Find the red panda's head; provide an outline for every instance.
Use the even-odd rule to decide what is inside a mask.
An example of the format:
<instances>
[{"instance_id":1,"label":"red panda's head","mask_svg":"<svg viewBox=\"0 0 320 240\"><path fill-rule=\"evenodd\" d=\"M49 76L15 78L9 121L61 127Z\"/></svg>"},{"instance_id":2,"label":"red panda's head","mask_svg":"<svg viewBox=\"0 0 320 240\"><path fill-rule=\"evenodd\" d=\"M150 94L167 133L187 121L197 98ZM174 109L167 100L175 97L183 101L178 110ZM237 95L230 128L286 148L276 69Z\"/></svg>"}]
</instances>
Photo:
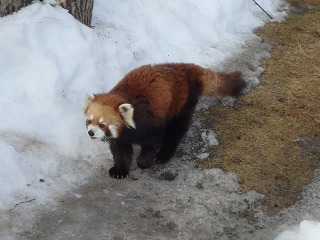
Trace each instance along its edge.
<instances>
[{"instance_id":1,"label":"red panda's head","mask_svg":"<svg viewBox=\"0 0 320 240\"><path fill-rule=\"evenodd\" d=\"M118 138L121 134L124 128L136 128L135 123L133 119L133 115L134 109L130 103L123 103L123 99L118 96L107 94L101 94L97 95L89 94L86 97L83 107L86 117L86 124L89 136L93 139L96 139L104 141L110 139Z\"/></svg>"}]
</instances>

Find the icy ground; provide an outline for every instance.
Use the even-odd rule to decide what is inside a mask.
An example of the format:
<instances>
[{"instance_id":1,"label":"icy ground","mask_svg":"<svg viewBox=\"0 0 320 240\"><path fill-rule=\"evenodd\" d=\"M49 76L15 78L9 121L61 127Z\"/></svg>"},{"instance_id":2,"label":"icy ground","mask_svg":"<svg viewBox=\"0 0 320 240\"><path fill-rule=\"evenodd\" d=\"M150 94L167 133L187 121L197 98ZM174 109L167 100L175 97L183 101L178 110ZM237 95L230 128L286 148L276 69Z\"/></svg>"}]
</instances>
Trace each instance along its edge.
<instances>
[{"instance_id":1,"label":"icy ground","mask_svg":"<svg viewBox=\"0 0 320 240\"><path fill-rule=\"evenodd\" d=\"M224 173L218 169L200 170L195 167L197 160L207 156L209 146L218 143L213 132L204 125L200 115L196 115L192 126L176 157L169 164L142 171L134 164L129 178L121 181L110 178L107 172L112 163L110 154L104 144L93 143L86 135L81 108L83 95L89 91L97 92L109 90L127 71L142 64L171 61L192 62L217 69L242 71L251 86L258 84L258 78L263 69L259 67L259 59L268 56L269 45L262 43L251 31L269 20L250 0L203 1L196 5L191 1L111 1L95 0L93 30L78 23L61 8L53 8L47 4L35 3L16 14L0 19L0 78L3 91L0 97L2 122L0 128L1 167L0 172L0 239L13 239L273 239L281 231L297 225L303 220L320 220L318 198L320 173L312 185L306 188L302 199L294 206L271 218L265 215L258 205L263 196L255 192L239 193L235 173ZM262 6L279 19L285 15L280 11L281 1L262 1ZM317 225L313 222L303 222L300 234L298 228L283 237L301 235L306 238L305 229L310 230ZM206 99L200 103L199 108L214 105L214 100Z\"/></svg>"}]
</instances>

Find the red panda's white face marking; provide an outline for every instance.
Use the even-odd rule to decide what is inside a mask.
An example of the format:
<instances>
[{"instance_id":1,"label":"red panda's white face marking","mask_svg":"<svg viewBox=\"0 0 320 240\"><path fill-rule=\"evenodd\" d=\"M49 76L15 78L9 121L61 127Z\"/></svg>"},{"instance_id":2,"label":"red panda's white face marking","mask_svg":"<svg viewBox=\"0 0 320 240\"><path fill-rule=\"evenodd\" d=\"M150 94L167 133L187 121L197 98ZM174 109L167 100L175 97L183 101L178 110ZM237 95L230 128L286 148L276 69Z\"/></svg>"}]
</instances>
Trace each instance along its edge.
<instances>
[{"instance_id":1,"label":"red panda's white face marking","mask_svg":"<svg viewBox=\"0 0 320 240\"><path fill-rule=\"evenodd\" d=\"M86 115L86 122L88 133L92 139L96 139L105 141L109 138L118 138L123 127L127 127L121 117L120 113L109 106L102 105L97 102L93 102L89 104L87 109L85 113Z\"/></svg>"},{"instance_id":2,"label":"red panda's white face marking","mask_svg":"<svg viewBox=\"0 0 320 240\"><path fill-rule=\"evenodd\" d=\"M105 102L101 103L100 104L99 99L94 100L95 96L92 94L86 96L83 108L85 112L86 116L86 122L88 133L92 139L99 139L104 141L110 138L118 138L122 132L123 128L137 128L133 119L133 115L134 109L132 105L128 103L120 104L117 109L109 105Z\"/></svg>"},{"instance_id":3,"label":"red panda's white face marking","mask_svg":"<svg viewBox=\"0 0 320 240\"><path fill-rule=\"evenodd\" d=\"M114 139L115 138L119 137L118 129L117 125L114 125L112 124L108 126L110 132L113 137L114 135Z\"/></svg>"},{"instance_id":4,"label":"red panda's white face marking","mask_svg":"<svg viewBox=\"0 0 320 240\"><path fill-rule=\"evenodd\" d=\"M89 124L87 128L88 129L88 133L92 139L96 139L103 140L105 136L105 132L101 129L98 127L91 124Z\"/></svg>"}]
</instances>

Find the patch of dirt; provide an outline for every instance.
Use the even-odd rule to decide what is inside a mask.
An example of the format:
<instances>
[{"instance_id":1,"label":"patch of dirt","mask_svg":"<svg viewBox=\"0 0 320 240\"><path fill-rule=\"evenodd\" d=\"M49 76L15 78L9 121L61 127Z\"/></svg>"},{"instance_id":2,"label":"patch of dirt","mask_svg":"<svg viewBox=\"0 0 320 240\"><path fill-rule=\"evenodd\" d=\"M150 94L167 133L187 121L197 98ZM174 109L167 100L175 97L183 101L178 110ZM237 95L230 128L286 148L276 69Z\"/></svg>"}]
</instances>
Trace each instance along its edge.
<instances>
[{"instance_id":1,"label":"patch of dirt","mask_svg":"<svg viewBox=\"0 0 320 240\"><path fill-rule=\"evenodd\" d=\"M241 97L234 107L217 107L206 111L208 118L208 124L215 126L215 130L220 138L220 145L213 147L210 158L201 162L200 167L205 168L217 167L237 173L241 191L246 192L253 189L266 195L265 205L269 213L275 213L281 209L292 205L297 199L302 188L311 182L315 170L319 165L320 113L320 13L320 4L318 0L291 1L296 11L286 21L279 23L271 23L256 31L263 40L271 43L274 48L271 53L272 57L263 61L261 66L266 69L261 78L261 84L247 94Z\"/></svg>"}]
</instances>

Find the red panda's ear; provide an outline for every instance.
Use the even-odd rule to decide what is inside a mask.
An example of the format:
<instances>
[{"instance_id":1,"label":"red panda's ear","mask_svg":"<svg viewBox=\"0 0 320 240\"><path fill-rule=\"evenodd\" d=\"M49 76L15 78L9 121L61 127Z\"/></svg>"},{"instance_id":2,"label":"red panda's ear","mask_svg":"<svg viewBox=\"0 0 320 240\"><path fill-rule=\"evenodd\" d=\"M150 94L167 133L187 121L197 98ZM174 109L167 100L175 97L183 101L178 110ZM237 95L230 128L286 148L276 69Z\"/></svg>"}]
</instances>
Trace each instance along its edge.
<instances>
[{"instance_id":1,"label":"red panda's ear","mask_svg":"<svg viewBox=\"0 0 320 240\"><path fill-rule=\"evenodd\" d=\"M125 123L128 127L136 128L135 123L133 119L133 117L134 109L132 105L128 103L124 103L124 104L119 105L118 109L119 109L121 115Z\"/></svg>"},{"instance_id":2,"label":"red panda's ear","mask_svg":"<svg viewBox=\"0 0 320 240\"><path fill-rule=\"evenodd\" d=\"M85 97L84 104L83 103L83 108L84 112L86 112L90 104L95 97L95 95L91 93L89 95L88 93Z\"/></svg>"}]
</instances>

